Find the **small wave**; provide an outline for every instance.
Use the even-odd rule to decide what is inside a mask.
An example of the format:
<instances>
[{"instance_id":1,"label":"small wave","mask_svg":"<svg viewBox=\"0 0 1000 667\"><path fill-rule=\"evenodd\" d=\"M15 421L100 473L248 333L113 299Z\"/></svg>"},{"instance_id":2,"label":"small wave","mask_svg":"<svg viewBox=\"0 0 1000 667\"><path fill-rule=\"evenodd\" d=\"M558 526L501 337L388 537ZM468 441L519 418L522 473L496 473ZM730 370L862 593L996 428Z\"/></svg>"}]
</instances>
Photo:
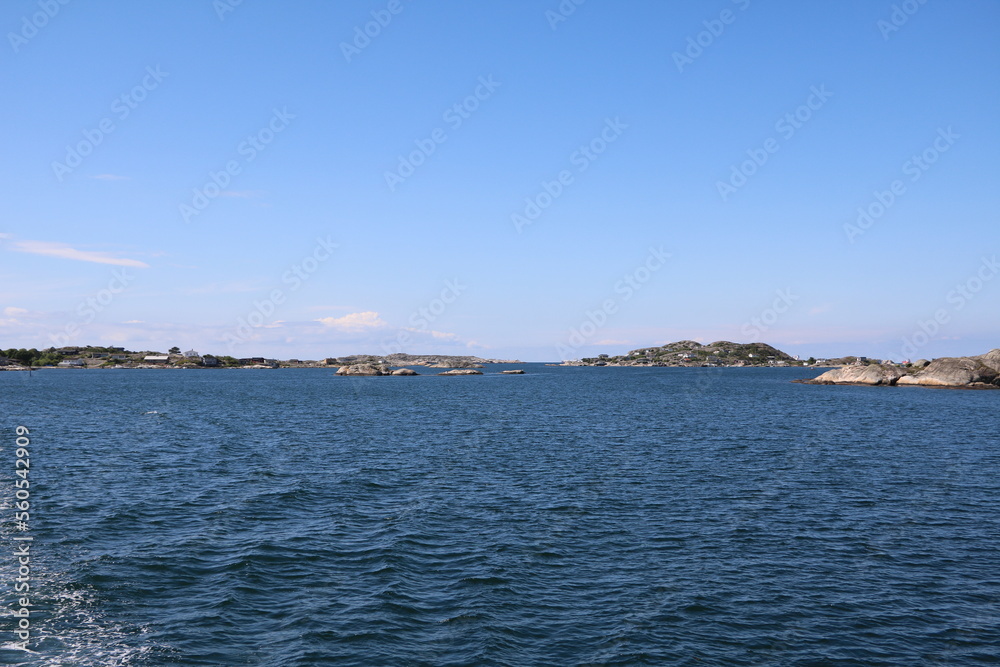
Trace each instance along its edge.
<instances>
[{"instance_id":1,"label":"small wave","mask_svg":"<svg viewBox=\"0 0 1000 667\"><path fill-rule=\"evenodd\" d=\"M467 585L501 586L504 586L510 583L509 579L503 577L491 576L469 576L461 579L461 583Z\"/></svg>"},{"instance_id":2,"label":"small wave","mask_svg":"<svg viewBox=\"0 0 1000 667\"><path fill-rule=\"evenodd\" d=\"M486 614L479 612L462 612L457 615L442 619L440 623L444 624L463 623L473 623L490 619Z\"/></svg>"}]
</instances>

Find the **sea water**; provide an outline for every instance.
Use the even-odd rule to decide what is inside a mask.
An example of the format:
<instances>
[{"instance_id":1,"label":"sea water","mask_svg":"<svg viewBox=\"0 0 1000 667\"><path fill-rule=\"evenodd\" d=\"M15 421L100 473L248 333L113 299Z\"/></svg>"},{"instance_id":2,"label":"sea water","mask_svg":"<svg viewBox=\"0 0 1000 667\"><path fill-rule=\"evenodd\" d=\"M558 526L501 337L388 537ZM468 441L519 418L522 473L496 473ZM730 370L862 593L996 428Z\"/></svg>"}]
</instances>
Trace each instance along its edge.
<instances>
[{"instance_id":1,"label":"sea water","mask_svg":"<svg viewBox=\"0 0 1000 667\"><path fill-rule=\"evenodd\" d=\"M791 380L818 374L805 369L585 368L525 364L525 376L498 375L505 366L487 366L484 376L420 377L336 377L331 370L55 370L0 375L0 663L26 665L696 665L944 665L997 663L1000 650L1000 392L792 384ZM30 536L29 641L19 640L18 550ZM17 426L29 430L30 473L17 474ZM30 522L17 526L18 480L30 479Z\"/></svg>"}]
</instances>

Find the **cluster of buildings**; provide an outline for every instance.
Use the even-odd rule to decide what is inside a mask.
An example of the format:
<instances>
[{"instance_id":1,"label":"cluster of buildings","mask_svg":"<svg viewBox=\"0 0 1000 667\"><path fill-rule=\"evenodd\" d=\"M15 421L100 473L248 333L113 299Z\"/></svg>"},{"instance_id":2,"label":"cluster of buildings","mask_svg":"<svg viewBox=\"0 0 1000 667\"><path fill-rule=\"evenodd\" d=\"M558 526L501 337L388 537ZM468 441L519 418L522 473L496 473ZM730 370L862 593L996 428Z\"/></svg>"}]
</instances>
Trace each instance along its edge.
<instances>
[{"instance_id":1,"label":"cluster of buildings","mask_svg":"<svg viewBox=\"0 0 1000 667\"><path fill-rule=\"evenodd\" d=\"M227 364L214 355L201 355L194 349L181 353L176 353L177 348L168 353L150 351L142 352L128 352L122 347L93 348L89 347L62 347L49 350L64 358L56 366L67 368L81 368L102 366L121 367L148 367L195 364L205 367L219 367ZM252 357L237 360L240 366L263 366L278 367L278 360Z\"/></svg>"},{"instance_id":2,"label":"cluster of buildings","mask_svg":"<svg viewBox=\"0 0 1000 667\"><path fill-rule=\"evenodd\" d=\"M168 367L234 367L265 368L322 366L324 362L302 361L295 359L284 361L262 357L249 357L237 359L227 356L203 355L192 349L182 353L179 348L171 348L168 353L153 351L129 351L122 347L67 346L40 351L32 349L29 361L0 355L0 367L9 370L34 365L54 366L64 368L145 368Z\"/></svg>"}]
</instances>

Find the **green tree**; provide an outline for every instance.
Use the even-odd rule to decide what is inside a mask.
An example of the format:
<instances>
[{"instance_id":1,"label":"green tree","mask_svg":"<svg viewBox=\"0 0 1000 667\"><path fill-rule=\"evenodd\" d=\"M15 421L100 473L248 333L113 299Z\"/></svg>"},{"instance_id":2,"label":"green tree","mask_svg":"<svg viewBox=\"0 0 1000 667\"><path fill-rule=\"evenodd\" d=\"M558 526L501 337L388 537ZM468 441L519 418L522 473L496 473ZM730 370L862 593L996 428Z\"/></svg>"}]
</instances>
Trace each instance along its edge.
<instances>
[{"instance_id":1,"label":"green tree","mask_svg":"<svg viewBox=\"0 0 1000 667\"><path fill-rule=\"evenodd\" d=\"M169 355L170 354L180 354L181 351L179 347L176 346L172 347L168 350Z\"/></svg>"}]
</instances>

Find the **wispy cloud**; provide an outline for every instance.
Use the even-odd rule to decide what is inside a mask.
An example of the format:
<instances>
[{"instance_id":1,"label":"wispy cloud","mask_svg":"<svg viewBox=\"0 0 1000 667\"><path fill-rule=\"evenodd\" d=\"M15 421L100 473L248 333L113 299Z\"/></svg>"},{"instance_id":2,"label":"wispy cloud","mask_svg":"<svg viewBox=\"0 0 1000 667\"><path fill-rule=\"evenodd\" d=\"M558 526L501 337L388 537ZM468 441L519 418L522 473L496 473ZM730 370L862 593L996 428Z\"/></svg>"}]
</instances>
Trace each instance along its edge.
<instances>
[{"instance_id":1,"label":"wispy cloud","mask_svg":"<svg viewBox=\"0 0 1000 667\"><path fill-rule=\"evenodd\" d=\"M369 311L356 313L349 314L339 318L328 317L315 320L329 327L344 331L360 331L387 326L386 322L382 320L377 312Z\"/></svg>"},{"instance_id":2,"label":"wispy cloud","mask_svg":"<svg viewBox=\"0 0 1000 667\"><path fill-rule=\"evenodd\" d=\"M132 259L115 257L108 253L80 250L63 243L25 240L15 242L9 247L14 251L72 260L96 263L139 268L148 268L149 265L141 261Z\"/></svg>"},{"instance_id":3,"label":"wispy cloud","mask_svg":"<svg viewBox=\"0 0 1000 667\"><path fill-rule=\"evenodd\" d=\"M441 340L457 340L458 336L454 333L442 332L434 330L430 330L429 332L433 338Z\"/></svg>"}]
</instances>

